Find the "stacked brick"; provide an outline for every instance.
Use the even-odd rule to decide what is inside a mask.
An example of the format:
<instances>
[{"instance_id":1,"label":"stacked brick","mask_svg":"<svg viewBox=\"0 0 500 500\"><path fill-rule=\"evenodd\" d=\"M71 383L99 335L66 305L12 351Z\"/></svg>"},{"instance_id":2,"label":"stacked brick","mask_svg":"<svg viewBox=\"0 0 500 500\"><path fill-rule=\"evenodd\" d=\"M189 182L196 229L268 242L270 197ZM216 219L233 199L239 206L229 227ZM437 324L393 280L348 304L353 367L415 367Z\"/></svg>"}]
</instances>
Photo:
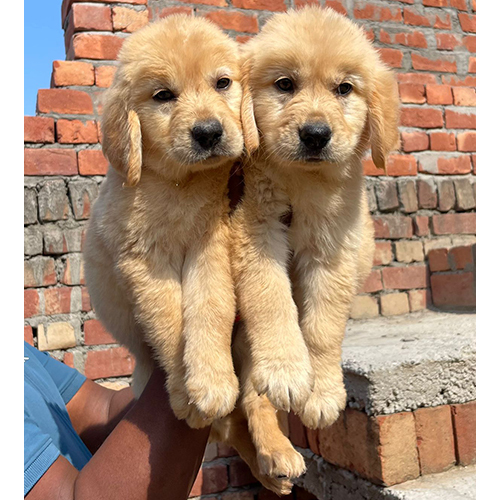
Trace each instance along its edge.
<instances>
[{"instance_id":1,"label":"stacked brick","mask_svg":"<svg viewBox=\"0 0 500 500\"><path fill-rule=\"evenodd\" d=\"M401 125L401 150L390 158L386 172L377 171L369 157L364 163L369 201L376 231L376 254L372 273L354 302L351 315L354 319L419 311L433 305L446 308L474 306L474 259L465 255L475 242L475 8L474 0L85 0L63 0L62 21L68 60L53 62L51 88L39 90L35 117L25 117L25 323L24 338L95 380L115 387L128 383L135 363L127 350L117 344L95 317L85 285L81 253L87 219L109 164L101 153L99 119L103 92L111 84L120 47L126 37L152 20L180 12L209 18L242 43L258 32L271 14L312 3L329 6L363 26L386 63L396 70L402 104ZM237 457L227 456L214 446L193 492L228 500L266 499L274 497L251 486L253 481ZM293 498L308 498L304 492L296 491Z\"/></svg>"}]
</instances>

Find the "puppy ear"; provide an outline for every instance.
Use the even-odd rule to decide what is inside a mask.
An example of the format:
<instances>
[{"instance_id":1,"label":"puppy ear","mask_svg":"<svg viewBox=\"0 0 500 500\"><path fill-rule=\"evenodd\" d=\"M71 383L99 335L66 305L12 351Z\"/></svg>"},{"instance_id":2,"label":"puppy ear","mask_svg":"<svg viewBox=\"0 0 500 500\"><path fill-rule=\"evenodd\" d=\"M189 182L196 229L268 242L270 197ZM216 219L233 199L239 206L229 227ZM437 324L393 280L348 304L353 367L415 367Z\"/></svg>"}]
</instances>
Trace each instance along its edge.
<instances>
[{"instance_id":1,"label":"puppy ear","mask_svg":"<svg viewBox=\"0 0 500 500\"><path fill-rule=\"evenodd\" d=\"M141 177L142 157L142 136L139 118L136 112L132 110L127 110L127 96L116 88L111 88L108 92L104 108L102 121L103 143L103 151L112 166L125 177L124 186L131 187L137 185Z\"/></svg>"},{"instance_id":2,"label":"puppy ear","mask_svg":"<svg viewBox=\"0 0 500 500\"><path fill-rule=\"evenodd\" d=\"M399 148L399 134L398 130L399 118L399 101L397 83L394 75L388 68L381 68L375 76L375 83L371 98L369 110L369 120L371 136L371 146L372 158L377 168L385 170L387 158L390 152Z\"/></svg>"},{"instance_id":3,"label":"puppy ear","mask_svg":"<svg viewBox=\"0 0 500 500\"><path fill-rule=\"evenodd\" d=\"M259 136L254 114L254 109L249 80L251 62L249 58L242 66L242 77L241 81L242 89L241 114L242 125L245 147L250 154L257 150L259 146Z\"/></svg>"}]
</instances>

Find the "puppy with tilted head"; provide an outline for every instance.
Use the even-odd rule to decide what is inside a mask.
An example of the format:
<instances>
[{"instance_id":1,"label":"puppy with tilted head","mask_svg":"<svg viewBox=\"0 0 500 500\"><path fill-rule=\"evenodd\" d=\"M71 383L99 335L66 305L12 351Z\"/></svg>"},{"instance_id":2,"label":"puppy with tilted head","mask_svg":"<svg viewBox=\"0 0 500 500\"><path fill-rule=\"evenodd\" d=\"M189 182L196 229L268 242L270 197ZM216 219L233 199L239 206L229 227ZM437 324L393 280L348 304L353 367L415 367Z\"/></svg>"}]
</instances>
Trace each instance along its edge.
<instances>
[{"instance_id":1,"label":"puppy with tilted head","mask_svg":"<svg viewBox=\"0 0 500 500\"><path fill-rule=\"evenodd\" d=\"M389 152L398 147L398 122L399 106L395 76L383 63L361 28L329 8L307 7L301 10L275 15L257 36L247 44L243 72L244 94L242 108L242 119L246 143L253 153L244 166L245 194L233 217L234 274L237 299L252 360L248 376L257 394L265 394L275 408L295 411L308 428L321 428L332 424L345 406L346 397L341 366L341 346L352 300L371 270L374 247L373 229L368 207L361 159L369 147L376 167L383 169Z\"/></svg>"},{"instance_id":2,"label":"puppy with tilted head","mask_svg":"<svg viewBox=\"0 0 500 500\"><path fill-rule=\"evenodd\" d=\"M176 15L149 25L127 38L120 53L118 70L106 97L102 120L103 150L111 165L93 209L84 250L86 278L92 302L98 317L115 338L129 348L136 359L133 384L136 393L140 393L150 376L153 357L168 374L167 387L174 413L193 427L205 426L233 411L238 395L239 386L231 357L231 337L235 311L235 300L229 256L229 206L227 187L231 167L243 150L240 110L242 94L237 43L208 21L201 18Z\"/></svg>"}]
</instances>

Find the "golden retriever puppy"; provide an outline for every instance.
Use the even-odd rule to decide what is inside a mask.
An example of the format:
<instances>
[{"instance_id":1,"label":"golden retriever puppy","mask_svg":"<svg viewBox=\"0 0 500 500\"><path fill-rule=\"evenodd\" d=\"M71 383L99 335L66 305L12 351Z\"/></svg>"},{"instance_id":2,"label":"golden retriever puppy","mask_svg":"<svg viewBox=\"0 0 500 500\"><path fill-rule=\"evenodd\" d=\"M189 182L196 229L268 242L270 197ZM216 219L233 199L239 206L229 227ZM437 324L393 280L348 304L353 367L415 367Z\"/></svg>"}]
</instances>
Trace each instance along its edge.
<instances>
[{"instance_id":1,"label":"golden retriever puppy","mask_svg":"<svg viewBox=\"0 0 500 500\"><path fill-rule=\"evenodd\" d=\"M229 206L227 187L231 166L244 149L240 113L242 94L237 43L208 21L201 18L176 15L147 26L126 39L119 57L119 66L105 103L102 122L103 150L112 165L93 209L84 249L86 278L93 305L99 318L116 339L128 347L135 357L134 388L139 394L149 378L153 356L168 375L167 387L174 413L194 427L204 426L232 411L238 396L239 386L231 357L231 337L236 308L229 253Z\"/></svg>"},{"instance_id":2,"label":"golden retriever puppy","mask_svg":"<svg viewBox=\"0 0 500 500\"><path fill-rule=\"evenodd\" d=\"M242 407L257 394L265 394L276 408L295 411L308 428L321 428L332 424L345 406L346 397L341 366L341 345L353 297L371 269L374 246L372 221L368 209L361 158L369 146L376 167L383 168L389 152L398 146L398 124L399 106L395 76L383 63L360 27L330 9L307 7L301 10L275 15L257 36L246 45L246 60L243 67L242 121L246 144L254 153L244 165L245 194L232 219L234 245L232 258L238 305L244 324L251 360L248 376L253 388L242 382ZM284 220L291 217L289 226Z\"/></svg>"}]
</instances>

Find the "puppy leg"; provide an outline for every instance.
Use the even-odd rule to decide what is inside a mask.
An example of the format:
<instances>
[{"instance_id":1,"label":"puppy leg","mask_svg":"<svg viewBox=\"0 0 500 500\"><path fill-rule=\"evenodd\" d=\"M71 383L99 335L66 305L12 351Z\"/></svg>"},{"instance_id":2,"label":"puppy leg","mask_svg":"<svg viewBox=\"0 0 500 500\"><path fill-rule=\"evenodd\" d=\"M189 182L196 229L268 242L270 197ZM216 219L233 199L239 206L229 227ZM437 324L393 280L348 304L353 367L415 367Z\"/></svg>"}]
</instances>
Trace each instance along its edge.
<instances>
[{"instance_id":1,"label":"puppy leg","mask_svg":"<svg viewBox=\"0 0 500 500\"><path fill-rule=\"evenodd\" d=\"M182 274L183 295L182 299L184 326L183 334L185 343L184 362L186 369L186 387L190 400L207 419L221 418L227 415L234 409L239 391L238 380L234 371L231 353L231 338L236 309L229 255L229 229L227 221L221 221L205 240L193 244L187 255Z\"/></svg>"},{"instance_id":2,"label":"puppy leg","mask_svg":"<svg viewBox=\"0 0 500 500\"><path fill-rule=\"evenodd\" d=\"M290 280L288 274L289 249L286 226L280 222L280 217L288 212L287 197L276 186L252 165L245 174L245 196L232 218L234 243L233 247L234 253L232 261L234 269L235 285L240 311L246 325L252 362L250 377L258 394L266 394L274 406L285 411L292 409L297 412L301 410L310 394L313 380L312 371L306 346L299 326L297 308L293 300Z\"/></svg>"}]
</instances>

